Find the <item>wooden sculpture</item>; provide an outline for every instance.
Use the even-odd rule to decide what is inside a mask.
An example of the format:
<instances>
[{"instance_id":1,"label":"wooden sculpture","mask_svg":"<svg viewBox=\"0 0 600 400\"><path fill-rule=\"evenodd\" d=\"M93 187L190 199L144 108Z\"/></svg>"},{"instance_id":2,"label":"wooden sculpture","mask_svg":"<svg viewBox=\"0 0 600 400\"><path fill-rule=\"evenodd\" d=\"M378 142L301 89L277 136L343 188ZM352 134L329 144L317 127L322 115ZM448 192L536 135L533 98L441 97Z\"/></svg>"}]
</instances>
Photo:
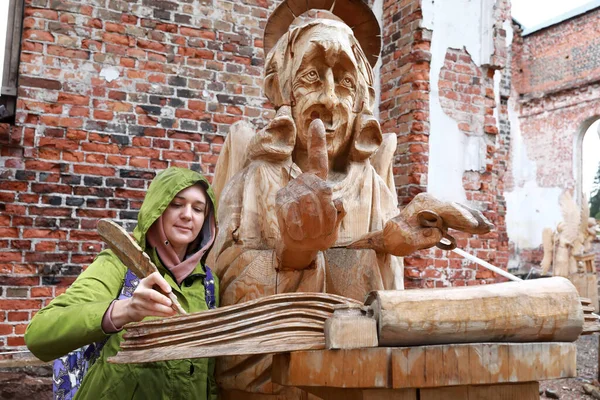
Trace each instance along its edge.
<instances>
[{"instance_id":1,"label":"wooden sculpture","mask_svg":"<svg viewBox=\"0 0 600 400\"><path fill-rule=\"evenodd\" d=\"M265 94L276 109L276 115L265 128L256 132L247 124L236 124L227 136L215 174L215 188L219 196L219 232L209 261L221 280L221 304L227 306L279 293L294 292L321 292L339 295L362 301L371 290L403 289L403 267L400 257L437 244L449 228L480 234L489 232L491 225L480 212L457 204L439 201L426 194L420 194L400 214L391 171L396 144L395 134L382 135L380 124L372 113L375 99L373 67L379 56L381 42L379 25L370 8L360 0L288 0L282 2L270 18L265 29ZM224 392L238 390L269 394L278 393L280 388L271 384L269 376L271 356L226 358L219 360L217 379ZM290 28L295 19L310 9L321 9L320 17ZM441 219L439 227L422 226L419 217L423 210Z\"/></svg>"},{"instance_id":2,"label":"wooden sculpture","mask_svg":"<svg viewBox=\"0 0 600 400\"><path fill-rule=\"evenodd\" d=\"M538 399L538 380L572 377L576 374L576 346L573 342L582 334L598 333L600 326L588 299L579 299L576 289L565 277L551 278L468 287L400 291L378 291L371 293L365 305L336 295L317 293L290 293L274 295L209 311L128 325L119 353L108 362L139 363L195 357L246 355L250 361L275 352L272 367L260 379L270 379L290 389L272 398L312 399L305 391L326 400L427 399L466 398L475 400ZM221 398L260 399L265 395L229 391L222 394Z\"/></svg>"},{"instance_id":3,"label":"wooden sculpture","mask_svg":"<svg viewBox=\"0 0 600 400\"><path fill-rule=\"evenodd\" d=\"M581 255L591 252L592 248L592 242L596 236L596 228L597 224L595 219L589 217L589 204L583 195L581 209L577 204L569 192L563 192L559 198L563 219L557 226L555 233L549 228L545 228L543 232L543 245L544 253L542 263L542 274L547 274L552 266L554 276L563 276L567 277L578 272L578 266L575 256Z\"/></svg>"},{"instance_id":4,"label":"wooden sculpture","mask_svg":"<svg viewBox=\"0 0 600 400\"><path fill-rule=\"evenodd\" d=\"M547 274L552 267L553 276L563 276L571 280L578 290L581 296L591 299L594 309L599 310L597 286L597 276L594 264L595 255L592 251L592 242L596 236L596 220L590 217L589 205L583 195L581 209L568 192L563 192L559 198L563 219L558 225L555 233L549 228L543 229L543 245L544 253L542 263L542 274Z\"/></svg>"}]
</instances>

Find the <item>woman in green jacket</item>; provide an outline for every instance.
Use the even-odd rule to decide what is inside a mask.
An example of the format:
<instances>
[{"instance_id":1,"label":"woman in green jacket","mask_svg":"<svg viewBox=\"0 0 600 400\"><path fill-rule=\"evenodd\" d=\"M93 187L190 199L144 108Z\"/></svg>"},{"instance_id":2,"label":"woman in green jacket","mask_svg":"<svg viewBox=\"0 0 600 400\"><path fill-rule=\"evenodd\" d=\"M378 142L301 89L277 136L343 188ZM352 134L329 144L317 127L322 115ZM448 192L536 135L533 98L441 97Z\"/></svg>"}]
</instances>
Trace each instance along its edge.
<instances>
[{"instance_id":1,"label":"woman in green jacket","mask_svg":"<svg viewBox=\"0 0 600 400\"><path fill-rule=\"evenodd\" d=\"M111 250L102 251L93 262L77 279L65 293L59 296L34 316L25 333L25 341L31 352L40 359L47 361L61 357L73 350L88 344L106 341L96 362L89 368L74 399L203 399L214 400L217 396L213 359L192 359L140 364L109 364L106 359L117 353L123 334L122 328L126 323L140 321L147 317L166 317L174 315L170 299L152 288L157 284L165 293L174 292L183 308L190 313L209 309L207 303L218 302L218 283L214 277L214 299L206 298L207 288L212 286L204 262L214 240L216 228L215 222L216 206L213 192L207 180L200 173L180 168L170 168L158 174L149 187L138 216L138 223L134 231L134 238L156 265L159 272L140 280L131 297L119 299L128 270Z\"/></svg>"}]
</instances>

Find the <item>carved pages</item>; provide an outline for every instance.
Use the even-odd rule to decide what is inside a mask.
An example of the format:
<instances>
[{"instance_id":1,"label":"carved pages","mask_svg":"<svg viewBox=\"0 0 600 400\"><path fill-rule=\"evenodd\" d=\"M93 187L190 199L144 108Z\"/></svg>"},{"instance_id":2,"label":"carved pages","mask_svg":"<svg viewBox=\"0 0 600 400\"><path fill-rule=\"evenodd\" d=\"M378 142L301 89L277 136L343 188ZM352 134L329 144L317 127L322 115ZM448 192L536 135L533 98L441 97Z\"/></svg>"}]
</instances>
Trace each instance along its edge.
<instances>
[{"instance_id":1,"label":"carved pages","mask_svg":"<svg viewBox=\"0 0 600 400\"><path fill-rule=\"evenodd\" d=\"M334 295L311 293L290 293L275 295L239 304L191 314L127 325L119 353L108 361L116 363L136 363L166 360L236 355L263 354L325 348L324 322L333 315L334 306L342 304L361 304L353 300Z\"/></svg>"}]
</instances>

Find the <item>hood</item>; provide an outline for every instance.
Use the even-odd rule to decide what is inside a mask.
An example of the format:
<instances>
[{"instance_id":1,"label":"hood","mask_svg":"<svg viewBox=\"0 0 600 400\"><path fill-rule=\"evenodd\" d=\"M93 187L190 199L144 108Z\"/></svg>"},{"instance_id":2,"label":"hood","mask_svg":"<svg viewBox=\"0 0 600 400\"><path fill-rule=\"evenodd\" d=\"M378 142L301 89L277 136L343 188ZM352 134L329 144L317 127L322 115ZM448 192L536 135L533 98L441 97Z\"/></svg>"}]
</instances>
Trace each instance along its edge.
<instances>
[{"instance_id":1,"label":"hood","mask_svg":"<svg viewBox=\"0 0 600 400\"><path fill-rule=\"evenodd\" d=\"M156 175L149 187L138 215L138 223L134 230L133 236L144 251L147 246L146 236L149 229L152 225L162 214L171 202L177 193L186 188L200 182L205 188L211 203L211 209L200 233L204 233L207 226L211 219L216 222L216 216L217 206L213 190L206 178L201 173L183 168L171 167Z\"/></svg>"}]
</instances>

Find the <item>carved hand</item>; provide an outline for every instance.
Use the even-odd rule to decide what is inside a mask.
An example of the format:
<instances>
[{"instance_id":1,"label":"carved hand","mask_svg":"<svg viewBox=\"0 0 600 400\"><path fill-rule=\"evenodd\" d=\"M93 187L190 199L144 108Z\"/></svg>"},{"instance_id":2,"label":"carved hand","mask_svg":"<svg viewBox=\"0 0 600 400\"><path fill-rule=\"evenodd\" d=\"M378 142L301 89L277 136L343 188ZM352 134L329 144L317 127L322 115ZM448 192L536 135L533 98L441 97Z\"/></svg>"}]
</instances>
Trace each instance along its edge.
<instances>
[{"instance_id":1,"label":"carved hand","mask_svg":"<svg viewBox=\"0 0 600 400\"><path fill-rule=\"evenodd\" d=\"M332 199L332 188L326 181L328 174L328 159L324 125L320 119L315 119L309 126L308 159L309 170L290 182L287 186L279 190L276 197L277 213L282 242L277 251L283 268L296 269L302 269L310 266L319 250L325 250L331 247L337 239L339 226L345 213L341 199Z\"/></svg>"},{"instance_id":2,"label":"carved hand","mask_svg":"<svg viewBox=\"0 0 600 400\"><path fill-rule=\"evenodd\" d=\"M473 234L486 234L494 227L480 212L458 203L441 201L426 193L420 193L397 216L389 220L382 231L370 233L348 246L352 248L371 248L377 251L392 254L398 256L406 256L418 250L436 246L446 233L447 229L451 228ZM442 222L439 227L424 227L419 220L419 213L423 211L430 211L438 215Z\"/></svg>"}]
</instances>

